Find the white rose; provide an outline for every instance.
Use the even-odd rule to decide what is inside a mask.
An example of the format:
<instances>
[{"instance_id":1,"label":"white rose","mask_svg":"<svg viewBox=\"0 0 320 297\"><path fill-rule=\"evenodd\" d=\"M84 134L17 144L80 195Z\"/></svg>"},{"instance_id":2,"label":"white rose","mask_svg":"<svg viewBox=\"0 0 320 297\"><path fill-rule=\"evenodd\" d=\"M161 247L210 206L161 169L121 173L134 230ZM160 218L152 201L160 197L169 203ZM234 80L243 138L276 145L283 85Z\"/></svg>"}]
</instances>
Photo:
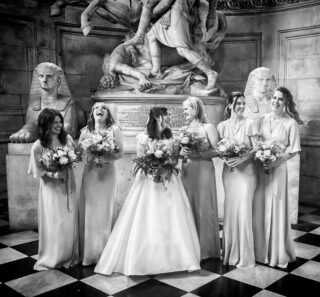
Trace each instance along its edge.
<instances>
[{"instance_id":1,"label":"white rose","mask_svg":"<svg viewBox=\"0 0 320 297\"><path fill-rule=\"evenodd\" d=\"M276 161L276 157L275 156L271 156L270 159L272 162Z\"/></svg>"},{"instance_id":2,"label":"white rose","mask_svg":"<svg viewBox=\"0 0 320 297\"><path fill-rule=\"evenodd\" d=\"M62 157L59 159L59 163L63 165L68 163L68 158L64 157Z\"/></svg>"},{"instance_id":3,"label":"white rose","mask_svg":"<svg viewBox=\"0 0 320 297\"><path fill-rule=\"evenodd\" d=\"M58 150L57 153L59 157L61 157L65 156L65 152L61 150Z\"/></svg>"},{"instance_id":4,"label":"white rose","mask_svg":"<svg viewBox=\"0 0 320 297\"><path fill-rule=\"evenodd\" d=\"M265 149L264 154L266 157L270 157L271 155L271 151L270 150L266 150Z\"/></svg>"},{"instance_id":5,"label":"white rose","mask_svg":"<svg viewBox=\"0 0 320 297\"><path fill-rule=\"evenodd\" d=\"M222 144L219 148L219 151L223 152L227 151L227 147L223 145Z\"/></svg>"},{"instance_id":6,"label":"white rose","mask_svg":"<svg viewBox=\"0 0 320 297\"><path fill-rule=\"evenodd\" d=\"M260 159L261 162L265 162L266 159L262 154L259 159Z\"/></svg>"},{"instance_id":7,"label":"white rose","mask_svg":"<svg viewBox=\"0 0 320 297\"><path fill-rule=\"evenodd\" d=\"M182 144L189 144L190 142L190 137L186 137L186 136L182 138L181 141Z\"/></svg>"},{"instance_id":8,"label":"white rose","mask_svg":"<svg viewBox=\"0 0 320 297\"><path fill-rule=\"evenodd\" d=\"M163 151L159 150L156 150L154 153L155 157L157 158L161 158L163 154Z\"/></svg>"}]
</instances>

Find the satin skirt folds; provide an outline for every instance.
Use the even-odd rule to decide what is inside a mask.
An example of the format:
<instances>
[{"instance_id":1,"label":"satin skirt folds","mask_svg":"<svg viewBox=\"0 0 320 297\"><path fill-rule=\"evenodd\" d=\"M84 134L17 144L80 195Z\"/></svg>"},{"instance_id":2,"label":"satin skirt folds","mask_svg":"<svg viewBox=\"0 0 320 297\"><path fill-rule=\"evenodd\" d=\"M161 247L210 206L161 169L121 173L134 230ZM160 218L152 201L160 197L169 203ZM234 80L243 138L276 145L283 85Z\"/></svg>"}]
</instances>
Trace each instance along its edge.
<instances>
[{"instance_id":1,"label":"satin skirt folds","mask_svg":"<svg viewBox=\"0 0 320 297\"><path fill-rule=\"evenodd\" d=\"M78 218L78 204L76 200L76 196L74 176L72 170L68 170L68 178L70 182L66 181L62 182L59 180L51 179L46 177L40 178L39 199L38 207L39 227L39 243L38 260L35 264L34 269L39 271L54 268L67 267L77 264L79 260Z\"/></svg>"},{"instance_id":2,"label":"satin skirt folds","mask_svg":"<svg viewBox=\"0 0 320 297\"><path fill-rule=\"evenodd\" d=\"M80 200L80 253L83 265L88 265L99 262L98 261L109 237L114 223L116 212L116 200L117 188L116 171L114 162L108 162L99 167L93 161L87 163L84 170L81 189Z\"/></svg>"},{"instance_id":3,"label":"satin skirt folds","mask_svg":"<svg viewBox=\"0 0 320 297\"><path fill-rule=\"evenodd\" d=\"M200 250L198 238L189 202L180 179L177 175L172 177L169 183L165 182L166 190L162 184L153 182L152 177L138 173L133 183L121 212L99 261L95 269L96 273L109 275L115 272L121 273L127 275L145 275L165 273L177 271L191 271L199 269L200 255Z\"/></svg>"},{"instance_id":4,"label":"satin skirt folds","mask_svg":"<svg viewBox=\"0 0 320 297\"><path fill-rule=\"evenodd\" d=\"M188 159L187 162L182 164L182 169L181 178L191 205L200 241L201 253L201 259L205 259L211 257L220 258L220 242L219 233L218 212L216 188L215 173L215 169L211 159Z\"/></svg>"},{"instance_id":5,"label":"satin skirt folds","mask_svg":"<svg viewBox=\"0 0 320 297\"><path fill-rule=\"evenodd\" d=\"M258 187L255 193L253 203L253 220L254 244L256 260L263 263L284 268L291 262L295 260L295 254L294 243L292 237L289 219L288 194L288 182L287 165L286 162L279 166L270 170L267 175L262 168L258 166Z\"/></svg>"},{"instance_id":6,"label":"satin skirt folds","mask_svg":"<svg viewBox=\"0 0 320 297\"><path fill-rule=\"evenodd\" d=\"M256 171L256 167L253 161L251 161L240 165L232 169L225 164L223 171L223 181L225 192L224 226L223 239L223 265L235 265L238 267L252 267L255 265L254 244L253 240L252 217L252 202L257 183Z\"/></svg>"}]
</instances>

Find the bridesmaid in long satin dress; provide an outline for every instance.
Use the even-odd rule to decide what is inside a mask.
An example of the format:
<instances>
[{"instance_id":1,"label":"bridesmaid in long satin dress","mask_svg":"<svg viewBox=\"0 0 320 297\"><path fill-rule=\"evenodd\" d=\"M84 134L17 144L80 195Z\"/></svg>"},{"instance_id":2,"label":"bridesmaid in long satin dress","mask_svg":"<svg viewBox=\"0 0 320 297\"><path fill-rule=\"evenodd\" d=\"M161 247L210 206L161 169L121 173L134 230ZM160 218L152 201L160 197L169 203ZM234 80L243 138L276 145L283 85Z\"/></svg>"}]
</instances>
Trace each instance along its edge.
<instances>
[{"instance_id":1,"label":"bridesmaid in long satin dress","mask_svg":"<svg viewBox=\"0 0 320 297\"><path fill-rule=\"evenodd\" d=\"M66 133L63 128L63 117L57 110L45 108L40 114L38 120L39 138L32 146L28 173L33 175L34 178L40 178L39 199L38 205L39 235L39 242L38 259L34 266L34 270L44 270L63 267L67 268L78 263L79 259L78 222L78 206L76 196L75 181L72 168L68 168L62 172L51 172L44 170L39 160L43 154L54 148L68 146L74 149L74 144L71 136Z\"/></svg>"},{"instance_id":2,"label":"bridesmaid in long satin dress","mask_svg":"<svg viewBox=\"0 0 320 297\"><path fill-rule=\"evenodd\" d=\"M217 201L215 174L215 168L211 159L218 156L214 151L217 145L218 139L218 135L215 127L207 121L205 114L204 106L200 99L196 97L188 97L183 103L184 114L190 125L182 128L191 132L195 132L202 136L207 141L202 145L200 153L191 152L189 148L185 147L182 148L180 154L188 158L186 163L182 163L182 168L181 177L191 205L199 237L201 250L201 259L205 259L211 257L220 258L220 248Z\"/></svg>"},{"instance_id":3,"label":"bridesmaid in long satin dress","mask_svg":"<svg viewBox=\"0 0 320 297\"><path fill-rule=\"evenodd\" d=\"M289 90L284 87L278 87L271 98L272 112L261 116L258 123L259 131L259 137L263 140L273 140L283 144L286 148L286 152L280 158L264 167L270 172L267 175L262 167L258 169L258 187L255 194L253 202L253 220L254 244L256 260L263 263L283 268L287 267L288 263L295 260L295 252L293 240L291 236L291 232L288 209L288 182L287 161L296 155L301 150L300 146L299 131L298 124L303 123L300 118L298 113L295 108L295 104Z\"/></svg>"},{"instance_id":4,"label":"bridesmaid in long satin dress","mask_svg":"<svg viewBox=\"0 0 320 297\"><path fill-rule=\"evenodd\" d=\"M256 171L256 167L253 160L253 153L250 152L242 157L232 158L226 161L223 171L223 181L225 193L224 218L223 241L223 265L235 265L238 267L253 267L255 263L252 223L252 202L257 183ZM251 149L257 140L258 134L258 130L254 121L243 116L245 108L245 96L240 92L232 92L229 97L226 113L229 119L218 124L218 131L220 139L226 138L234 140L239 144L244 144Z\"/></svg>"},{"instance_id":5,"label":"bridesmaid in long satin dress","mask_svg":"<svg viewBox=\"0 0 320 297\"><path fill-rule=\"evenodd\" d=\"M89 118L87 126L83 129L79 139L79 144L80 148L83 141L93 133L109 134L110 138L113 139L119 148L119 152L115 154L103 156L101 158L101 167L97 167L93 155L86 150L84 160L86 163L82 179L82 183L80 197L80 253L83 265L89 265L98 262L104 247L109 237L115 220L116 210L116 201L117 189L116 170L114 160L121 158L122 152L122 135L120 129L114 124L114 120L109 109L105 103L96 103L93 107Z\"/></svg>"}]
</instances>

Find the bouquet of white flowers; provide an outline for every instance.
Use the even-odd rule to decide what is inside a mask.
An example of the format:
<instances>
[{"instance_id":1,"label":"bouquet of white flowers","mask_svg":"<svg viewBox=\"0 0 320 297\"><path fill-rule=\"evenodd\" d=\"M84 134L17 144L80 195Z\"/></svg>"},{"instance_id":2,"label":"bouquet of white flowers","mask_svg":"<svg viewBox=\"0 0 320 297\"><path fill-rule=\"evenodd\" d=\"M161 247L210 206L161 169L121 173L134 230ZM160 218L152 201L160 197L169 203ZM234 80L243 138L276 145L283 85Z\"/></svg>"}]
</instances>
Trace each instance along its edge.
<instances>
[{"instance_id":1,"label":"bouquet of white flowers","mask_svg":"<svg viewBox=\"0 0 320 297\"><path fill-rule=\"evenodd\" d=\"M200 153L201 151L201 146L204 144L208 143L208 141L206 137L204 137L197 132L195 131L184 129L185 130L181 130L178 138L180 146L183 147L188 147L192 152L196 153ZM184 156L183 161L181 162L186 163L187 161L187 156Z\"/></svg>"},{"instance_id":2,"label":"bouquet of white flowers","mask_svg":"<svg viewBox=\"0 0 320 297\"><path fill-rule=\"evenodd\" d=\"M108 132L104 133L94 131L89 133L89 134L81 144L81 147L86 150L90 152L91 154L95 156L94 160L97 166L98 167L102 167L102 163L103 161L101 157L104 155L110 155L119 152L119 148L112 136Z\"/></svg>"},{"instance_id":3,"label":"bouquet of white flowers","mask_svg":"<svg viewBox=\"0 0 320 297\"><path fill-rule=\"evenodd\" d=\"M270 140L268 141L260 141L257 146L256 149L255 157L254 159L260 163L262 165L265 163L270 163L275 161L281 157L285 151L285 146L275 141ZM265 169L265 173L268 174L269 170Z\"/></svg>"},{"instance_id":4,"label":"bouquet of white flowers","mask_svg":"<svg viewBox=\"0 0 320 297\"><path fill-rule=\"evenodd\" d=\"M44 153L40 158L40 162L46 171L53 172L53 173L58 172L60 172L71 166L75 163L79 161L78 155L77 154L75 150L67 146L63 146L65 147L58 147L54 149L52 149Z\"/></svg>"},{"instance_id":5,"label":"bouquet of white flowers","mask_svg":"<svg viewBox=\"0 0 320 297\"><path fill-rule=\"evenodd\" d=\"M249 152L250 149L244 144L238 144L235 140L227 138L223 138L218 144L217 151L219 155L220 158L225 159L240 157L244 155ZM233 171L233 168L230 168L230 171Z\"/></svg>"},{"instance_id":6,"label":"bouquet of white flowers","mask_svg":"<svg viewBox=\"0 0 320 297\"><path fill-rule=\"evenodd\" d=\"M135 176L139 170L143 171L145 175L149 174L153 177L153 181L157 183L163 183L170 180L172 174L178 174L179 170L175 167L174 163L174 159L178 157L177 155L179 143L173 139L169 139L165 140L156 140L149 142L145 149L145 153L141 156L134 158L133 161L136 164L133 173Z\"/></svg>"}]
</instances>

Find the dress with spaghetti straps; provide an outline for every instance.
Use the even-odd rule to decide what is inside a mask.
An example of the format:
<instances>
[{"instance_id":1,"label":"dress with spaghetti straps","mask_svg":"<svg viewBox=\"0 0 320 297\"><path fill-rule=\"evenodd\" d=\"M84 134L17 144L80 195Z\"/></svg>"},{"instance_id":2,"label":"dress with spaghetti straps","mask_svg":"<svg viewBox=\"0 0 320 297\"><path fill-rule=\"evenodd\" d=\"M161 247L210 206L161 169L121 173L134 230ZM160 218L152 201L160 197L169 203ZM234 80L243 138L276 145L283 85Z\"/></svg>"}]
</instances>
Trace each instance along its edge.
<instances>
[{"instance_id":1,"label":"dress with spaghetti straps","mask_svg":"<svg viewBox=\"0 0 320 297\"><path fill-rule=\"evenodd\" d=\"M200 242L201 254L201 259L204 259L212 257L216 258L220 258L220 249L219 230L218 217L217 200L215 174L215 169L211 158L188 158L186 163L182 163L181 178L189 199L192 209L195 221ZM196 132L208 141L203 143L200 149L201 152L208 151L211 147L206 130L202 124L196 128L185 127L187 131Z\"/></svg>"}]
</instances>

